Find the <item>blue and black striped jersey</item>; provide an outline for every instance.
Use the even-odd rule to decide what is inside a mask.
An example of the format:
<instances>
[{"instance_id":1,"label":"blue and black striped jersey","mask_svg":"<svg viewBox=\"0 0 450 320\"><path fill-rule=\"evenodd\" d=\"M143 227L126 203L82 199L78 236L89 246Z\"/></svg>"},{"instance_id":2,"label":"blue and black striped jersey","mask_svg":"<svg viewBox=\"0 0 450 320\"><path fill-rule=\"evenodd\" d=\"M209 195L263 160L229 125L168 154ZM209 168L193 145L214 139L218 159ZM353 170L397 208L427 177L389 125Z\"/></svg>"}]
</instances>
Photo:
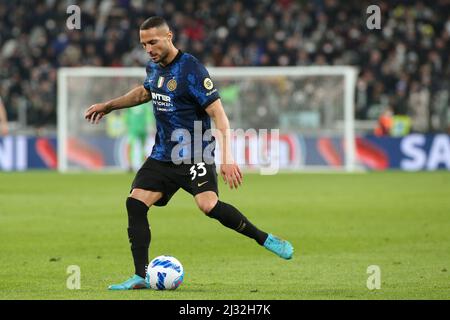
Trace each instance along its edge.
<instances>
[{"instance_id":1,"label":"blue and black striped jersey","mask_svg":"<svg viewBox=\"0 0 450 320\"><path fill-rule=\"evenodd\" d=\"M154 146L150 158L162 161L174 161L198 159L199 152L203 153L204 149L214 141L214 137L204 142L201 136L211 128L211 119L204 109L220 97L218 91L214 86L207 70L196 58L189 54L179 51L174 60L169 64L163 67L149 60L146 70L147 74L143 86L151 92L153 106L157 129ZM193 147L199 145L198 139L201 139L201 151ZM197 135L193 136L195 128ZM197 144L195 142L193 137L197 138ZM185 135L189 133L189 138Z\"/></svg>"}]
</instances>

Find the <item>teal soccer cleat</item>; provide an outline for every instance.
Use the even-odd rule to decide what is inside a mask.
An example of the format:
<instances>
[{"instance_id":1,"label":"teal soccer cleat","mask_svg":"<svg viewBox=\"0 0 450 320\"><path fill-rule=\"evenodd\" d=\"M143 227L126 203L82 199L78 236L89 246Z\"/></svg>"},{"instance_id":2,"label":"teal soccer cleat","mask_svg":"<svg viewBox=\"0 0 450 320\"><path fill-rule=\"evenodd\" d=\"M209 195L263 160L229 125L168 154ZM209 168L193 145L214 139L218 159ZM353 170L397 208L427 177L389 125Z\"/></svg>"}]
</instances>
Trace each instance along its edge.
<instances>
[{"instance_id":1,"label":"teal soccer cleat","mask_svg":"<svg viewBox=\"0 0 450 320\"><path fill-rule=\"evenodd\" d=\"M137 275L134 275L134 276L124 282L120 284L114 284L108 287L109 290L127 290L140 289L144 289L148 288L148 286L144 278L141 277Z\"/></svg>"},{"instance_id":2,"label":"teal soccer cleat","mask_svg":"<svg viewBox=\"0 0 450 320\"><path fill-rule=\"evenodd\" d=\"M264 243L264 247L284 259L291 259L293 255L294 249L290 242L287 241L279 238L271 234L270 233Z\"/></svg>"}]
</instances>

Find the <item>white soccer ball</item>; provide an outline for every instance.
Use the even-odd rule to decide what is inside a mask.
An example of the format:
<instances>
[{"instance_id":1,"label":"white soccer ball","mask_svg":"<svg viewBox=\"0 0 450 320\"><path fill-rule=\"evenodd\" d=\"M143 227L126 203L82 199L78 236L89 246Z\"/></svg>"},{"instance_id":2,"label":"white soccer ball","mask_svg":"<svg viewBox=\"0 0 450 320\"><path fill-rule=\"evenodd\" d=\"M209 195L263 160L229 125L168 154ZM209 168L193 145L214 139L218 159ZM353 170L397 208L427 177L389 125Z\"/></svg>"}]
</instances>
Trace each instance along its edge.
<instances>
[{"instance_id":1,"label":"white soccer ball","mask_svg":"<svg viewBox=\"0 0 450 320\"><path fill-rule=\"evenodd\" d=\"M146 277L146 281L152 289L159 290L173 290L179 287L183 281L184 276L184 272L182 264L173 256L162 255L155 258L149 263L147 270Z\"/></svg>"}]
</instances>

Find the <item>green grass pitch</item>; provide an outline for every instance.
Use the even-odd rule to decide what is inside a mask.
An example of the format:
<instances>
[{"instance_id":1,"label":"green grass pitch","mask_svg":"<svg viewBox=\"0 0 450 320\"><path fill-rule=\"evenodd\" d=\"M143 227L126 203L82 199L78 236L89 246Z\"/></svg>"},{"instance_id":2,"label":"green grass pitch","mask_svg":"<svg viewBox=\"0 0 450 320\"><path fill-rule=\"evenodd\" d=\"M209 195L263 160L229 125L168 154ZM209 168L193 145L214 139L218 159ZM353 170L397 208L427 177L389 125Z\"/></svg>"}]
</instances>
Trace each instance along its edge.
<instances>
[{"instance_id":1,"label":"green grass pitch","mask_svg":"<svg viewBox=\"0 0 450 320\"><path fill-rule=\"evenodd\" d=\"M225 228L216 221L206 217L197 209L191 196L180 190L166 208L153 207L148 213L153 234L149 257L165 254L174 255L184 264L185 282L175 291L138 290L125 292L108 292L107 286L124 280L133 273L132 262L126 230L127 220L125 202L133 174L61 174L45 172L0 173L0 299L282 299L448 299L450 295L450 172L418 173L391 172L360 174L280 174L273 176L245 175L242 189L231 191L220 181L221 200L237 206L257 227L290 240L295 248L294 258L289 261L282 260L243 236ZM372 291L367 288L367 267L377 264L381 271L381 289ZM69 265L78 265L81 271L81 290L69 290L66 286Z\"/></svg>"}]
</instances>

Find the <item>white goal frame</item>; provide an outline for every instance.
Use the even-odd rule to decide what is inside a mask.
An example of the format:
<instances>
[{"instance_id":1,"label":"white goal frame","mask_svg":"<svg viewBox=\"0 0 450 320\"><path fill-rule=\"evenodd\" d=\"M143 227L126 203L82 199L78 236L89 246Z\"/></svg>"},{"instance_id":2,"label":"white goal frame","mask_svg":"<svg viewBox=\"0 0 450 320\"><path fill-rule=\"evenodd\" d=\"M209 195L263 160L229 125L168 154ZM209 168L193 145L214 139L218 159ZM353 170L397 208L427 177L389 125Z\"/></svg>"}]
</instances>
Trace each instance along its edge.
<instances>
[{"instance_id":1,"label":"white goal frame","mask_svg":"<svg viewBox=\"0 0 450 320\"><path fill-rule=\"evenodd\" d=\"M294 67L208 67L208 70L213 80L223 78L265 78L269 76L290 76L294 77L313 76L342 76L344 80L344 125L345 159L344 170L347 172L354 172L357 168L356 164L354 107L356 83L358 68L350 66L296 66ZM67 144L68 130L68 92L67 79L70 77L87 77L91 76L100 77L141 77L143 81L146 75L144 67L80 67L66 68L67 67L58 69L57 82L58 80L57 95L57 130L58 152L58 172L68 172Z\"/></svg>"}]
</instances>

